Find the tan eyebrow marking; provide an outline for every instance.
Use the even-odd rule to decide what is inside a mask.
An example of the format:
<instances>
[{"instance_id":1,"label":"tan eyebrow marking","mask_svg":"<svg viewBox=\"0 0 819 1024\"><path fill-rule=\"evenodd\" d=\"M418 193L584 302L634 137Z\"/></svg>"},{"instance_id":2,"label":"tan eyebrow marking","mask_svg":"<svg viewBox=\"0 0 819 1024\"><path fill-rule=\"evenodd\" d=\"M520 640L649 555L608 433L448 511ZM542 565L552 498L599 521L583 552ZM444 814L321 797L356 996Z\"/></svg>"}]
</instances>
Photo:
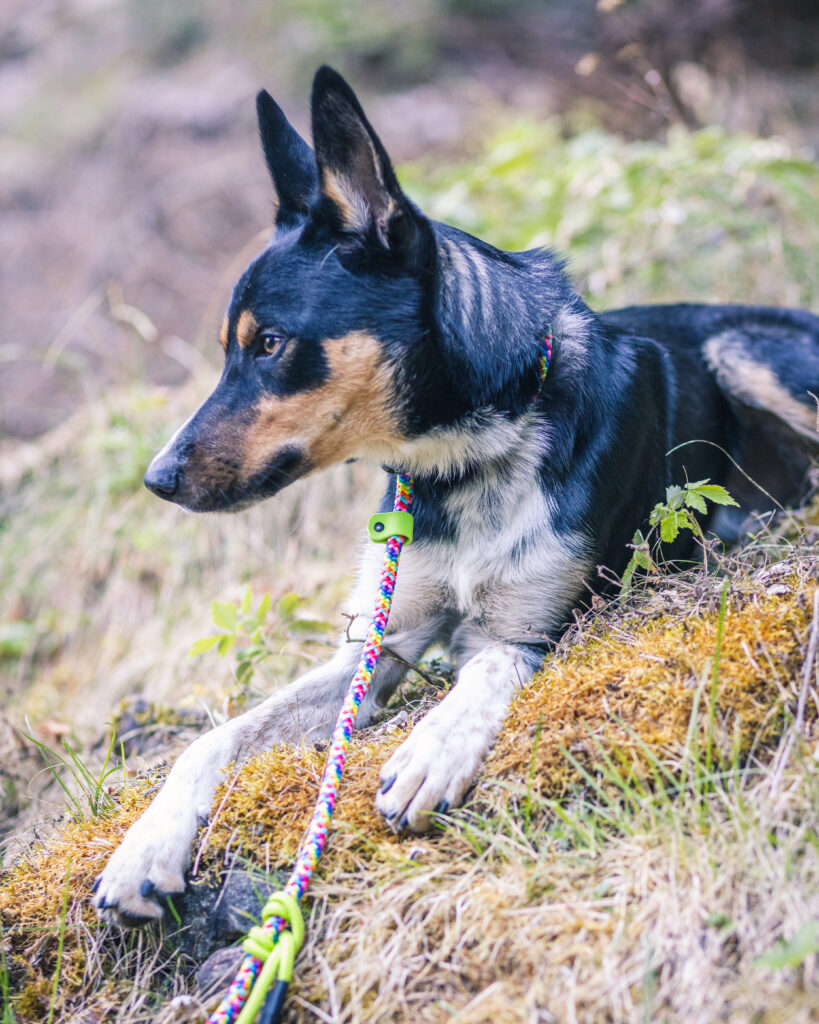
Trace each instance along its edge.
<instances>
[{"instance_id":1,"label":"tan eyebrow marking","mask_svg":"<svg viewBox=\"0 0 819 1024\"><path fill-rule=\"evenodd\" d=\"M249 310L245 309L241 313L236 326L236 335L239 346L244 349L250 346L256 336L259 326L254 316Z\"/></svg>"},{"instance_id":2,"label":"tan eyebrow marking","mask_svg":"<svg viewBox=\"0 0 819 1024\"><path fill-rule=\"evenodd\" d=\"M226 315L222 322L219 334L219 340L223 350L227 351L228 343L228 337L229 323L228 318Z\"/></svg>"}]
</instances>

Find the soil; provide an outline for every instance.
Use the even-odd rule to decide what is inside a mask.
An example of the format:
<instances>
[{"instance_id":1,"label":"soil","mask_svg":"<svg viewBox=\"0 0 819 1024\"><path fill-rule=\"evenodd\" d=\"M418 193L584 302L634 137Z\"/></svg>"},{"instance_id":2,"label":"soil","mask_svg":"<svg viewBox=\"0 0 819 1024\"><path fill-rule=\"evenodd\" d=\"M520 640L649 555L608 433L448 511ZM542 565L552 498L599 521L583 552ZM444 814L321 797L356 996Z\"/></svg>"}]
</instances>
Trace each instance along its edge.
<instances>
[{"instance_id":1,"label":"soil","mask_svg":"<svg viewBox=\"0 0 819 1024\"><path fill-rule=\"evenodd\" d=\"M665 0L620 5L616 0L497 3L492 0L427 0L407 11L390 4L364 0L332 16L319 4L304 15L297 4L277 3L275 15L259 1L236 8L212 3L163 5L151 0L6 0L0 38L0 301L0 443L35 438L105 389L137 378L150 383L179 383L204 359L219 364L215 336L235 273L266 240L269 194L253 121L253 95L261 84L272 90L300 129L306 130L309 83L313 68L326 59L350 76L392 154L400 162L431 154L440 160L476 146L488 127L524 111L539 117L560 114L571 131L595 123L633 137L660 136L670 124L720 123L732 130L784 134L814 153L819 146L819 8L810 1L695 0L684 5Z\"/></svg>"}]
</instances>

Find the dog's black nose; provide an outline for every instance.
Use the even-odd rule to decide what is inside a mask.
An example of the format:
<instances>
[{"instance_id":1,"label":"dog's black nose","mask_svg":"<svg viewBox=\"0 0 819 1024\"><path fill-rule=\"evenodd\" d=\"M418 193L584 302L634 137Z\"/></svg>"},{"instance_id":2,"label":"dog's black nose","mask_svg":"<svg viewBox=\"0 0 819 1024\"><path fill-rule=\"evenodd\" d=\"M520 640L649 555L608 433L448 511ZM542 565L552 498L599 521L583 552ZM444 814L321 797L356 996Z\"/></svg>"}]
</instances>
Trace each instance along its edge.
<instances>
[{"instance_id":1,"label":"dog's black nose","mask_svg":"<svg viewBox=\"0 0 819 1024\"><path fill-rule=\"evenodd\" d=\"M180 475L177 465L173 461L156 458L149 466L144 478L145 486L159 497L171 501L179 488Z\"/></svg>"}]
</instances>

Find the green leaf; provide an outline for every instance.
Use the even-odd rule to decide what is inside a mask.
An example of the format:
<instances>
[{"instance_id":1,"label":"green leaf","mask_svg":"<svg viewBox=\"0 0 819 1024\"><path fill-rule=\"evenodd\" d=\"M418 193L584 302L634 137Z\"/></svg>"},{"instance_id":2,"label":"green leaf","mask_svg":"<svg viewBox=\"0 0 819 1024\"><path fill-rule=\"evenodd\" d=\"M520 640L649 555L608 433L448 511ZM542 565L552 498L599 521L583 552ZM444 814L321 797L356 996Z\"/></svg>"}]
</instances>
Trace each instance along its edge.
<instances>
[{"instance_id":1,"label":"green leaf","mask_svg":"<svg viewBox=\"0 0 819 1024\"><path fill-rule=\"evenodd\" d=\"M686 490L696 490L700 488L704 485L709 483L710 478L705 478L695 482L689 482L686 486Z\"/></svg>"},{"instance_id":2,"label":"green leaf","mask_svg":"<svg viewBox=\"0 0 819 1024\"><path fill-rule=\"evenodd\" d=\"M677 537L681 529L687 528L691 529L687 514L683 511L675 511L663 518L660 524L660 532L662 541L669 543L674 541Z\"/></svg>"},{"instance_id":3,"label":"green leaf","mask_svg":"<svg viewBox=\"0 0 819 1024\"><path fill-rule=\"evenodd\" d=\"M223 634L215 634L215 635L204 637L194 642L188 652L188 656L195 656L206 652L214 647L222 638Z\"/></svg>"},{"instance_id":4,"label":"green leaf","mask_svg":"<svg viewBox=\"0 0 819 1024\"><path fill-rule=\"evenodd\" d=\"M666 490L666 505L672 509L678 509L682 507L685 495L684 490L676 485L670 485Z\"/></svg>"},{"instance_id":5,"label":"green leaf","mask_svg":"<svg viewBox=\"0 0 819 1024\"><path fill-rule=\"evenodd\" d=\"M638 566L648 571L653 568L653 563L648 553L646 539L641 530L637 529L633 535L632 542L634 549L631 561ZM632 566L632 574L634 570L634 566Z\"/></svg>"},{"instance_id":6,"label":"green leaf","mask_svg":"<svg viewBox=\"0 0 819 1024\"><path fill-rule=\"evenodd\" d=\"M18 657L24 654L31 646L36 636L36 631L33 623L21 620L9 622L0 623L0 656Z\"/></svg>"},{"instance_id":7,"label":"green leaf","mask_svg":"<svg viewBox=\"0 0 819 1024\"><path fill-rule=\"evenodd\" d=\"M779 969L800 966L808 956L819 952L819 920L815 919L807 922L796 932L790 940L778 940L776 944L753 963L756 968L765 967L773 969Z\"/></svg>"},{"instance_id":8,"label":"green leaf","mask_svg":"<svg viewBox=\"0 0 819 1024\"><path fill-rule=\"evenodd\" d=\"M705 926L722 930L732 925L731 918L723 912L716 911L709 914L705 922Z\"/></svg>"},{"instance_id":9,"label":"green leaf","mask_svg":"<svg viewBox=\"0 0 819 1024\"><path fill-rule=\"evenodd\" d=\"M240 608L243 614L247 615L250 611L252 596L251 588L248 583L243 592Z\"/></svg>"},{"instance_id":10,"label":"green leaf","mask_svg":"<svg viewBox=\"0 0 819 1024\"><path fill-rule=\"evenodd\" d=\"M248 682L253 672L254 666L252 661L248 660L240 663L237 668L236 673L236 679L239 684L243 684Z\"/></svg>"},{"instance_id":11,"label":"green leaf","mask_svg":"<svg viewBox=\"0 0 819 1024\"><path fill-rule=\"evenodd\" d=\"M266 592L263 596L259 604L256 614L256 620L259 625L261 625L266 617L271 607L272 601L269 592Z\"/></svg>"},{"instance_id":12,"label":"green leaf","mask_svg":"<svg viewBox=\"0 0 819 1024\"><path fill-rule=\"evenodd\" d=\"M632 585L632 580L636 565L636 559L632 557L622 575L620 584L621 590L619 598L622 602L625 599Z\"/></svg>"},{"instance_id":13,"label":"green leaf","mask_svg":"<svg viewBox=\"0 0 819 1024\"><path fill-rule=\"evenodd\" d=\"M297 619L288 624L291 630L302 632L306 632L325 633L333 629L330 623L322 620L301 619Z\"/></svg>"},{"instance_id":14,"label":"green leaf","mask_svg":"<svg viewBox=\"0 0 819 1024\"><path fill-rule=\"evenodd\" d=\"M707 511L705 500L699 492L692 490L685 495L685 504L689 507L693 508L699 512L705 514Z\"/></svg>"},{"instance_id":15,"label":"green leaf","mask_svg":"<svg viewBox=\"0 0 819 1024\"><path fill-rule=\"evenodd\" d=\"M714 503L722 505L738 506L738 504L724 487L720 485L707 484L698 488L698 492L704 497Z\"/></svg>"},{"instance_id":16,"label":"green leaf","mask_svg":"<svg viewBox=\"0 0 819 1024\"><path fill-rule=\"evenodd\" d=\"M237 624L237 608L233 603L214 600L211 604L211 612L213 621L218 627L232 632L235 631Z\"/></svg>"},{"instance_id":17,"label":"green leaf","mask_svg":"<svg viewBox=\"0 0 819 1024\"><path fill-rule=\"evenodd\" d=\"M302 598L295 592L288 592L279 599L276 609L278 617L286 619L291 618L299 606L302 602Z\"/></svg>"},{"instance_id":18,"label":"green leaf","mask_svg":"<svg viewBox=\"0 0 819 1024\"><path fill-rule=\"evenodd\" d=\"M218 651L220 655L225 656L232 648L236 639L235 635L229 634L225 634L218 638Z\"/></svg>"}]
</instances>

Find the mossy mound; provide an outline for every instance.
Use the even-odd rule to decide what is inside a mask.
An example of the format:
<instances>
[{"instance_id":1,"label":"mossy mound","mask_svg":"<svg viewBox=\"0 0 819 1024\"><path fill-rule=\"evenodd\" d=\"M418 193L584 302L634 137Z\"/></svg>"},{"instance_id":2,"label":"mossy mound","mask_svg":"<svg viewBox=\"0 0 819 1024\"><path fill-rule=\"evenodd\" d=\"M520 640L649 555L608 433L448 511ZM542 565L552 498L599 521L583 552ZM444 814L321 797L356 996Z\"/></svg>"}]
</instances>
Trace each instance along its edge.
<instances>
[{"instance_id":1,"label":"mossy mound","mask_svg":"<svg viewBox=\"0 0 819 1024\"><path fill-rule=\"evenodd\" d=\"M635 610L610 610L589 623L551 657L529 687L516 700L476 792L476 808L499 786L557 800L571 793L607 759L627 778L649 774L660 760L672 774L695 747L718 764L740 764L752 755L764 760L793 714L811 625L815 572L813 560L804 556L730 582L719 645L720 582L701 576L685 593L682 582L634 600ZM101 1017L122 1012L124 993L132 985L140 937L122 937L97 922L88 899L93 881L124 832L149 801L154 780L140 780L121 792L118 809L108 817L64 825L54 837L4 874L0 904L8 972L17 995L13 1006L20 1022L40 1020L52 1002L50 980L60 956L60 977L54 1004L58 1011L97 1006ZM289 867L312 809L324 759L321 748L282 746L256 757L229 776L215 798L212 821L201 833L196 854L197 875L204 878L245 859L268 869ZM330 841L318 872L326 886L354 872L362 882L401 876L413 862L447 865L473 857L456 837L457 826L424 838L393 836L372 806L380 766L407 732L381 729L362 732L352 745ZM159 959L176 967L157 972L149 988L168 993L194 965L182 969L167 947ZM805 727L811 729L817 708L808 700ZM712 700L715 658L719 646L719 660ZM303 990L316 996L315 979Z\"/></svg>"}]
</instances>

